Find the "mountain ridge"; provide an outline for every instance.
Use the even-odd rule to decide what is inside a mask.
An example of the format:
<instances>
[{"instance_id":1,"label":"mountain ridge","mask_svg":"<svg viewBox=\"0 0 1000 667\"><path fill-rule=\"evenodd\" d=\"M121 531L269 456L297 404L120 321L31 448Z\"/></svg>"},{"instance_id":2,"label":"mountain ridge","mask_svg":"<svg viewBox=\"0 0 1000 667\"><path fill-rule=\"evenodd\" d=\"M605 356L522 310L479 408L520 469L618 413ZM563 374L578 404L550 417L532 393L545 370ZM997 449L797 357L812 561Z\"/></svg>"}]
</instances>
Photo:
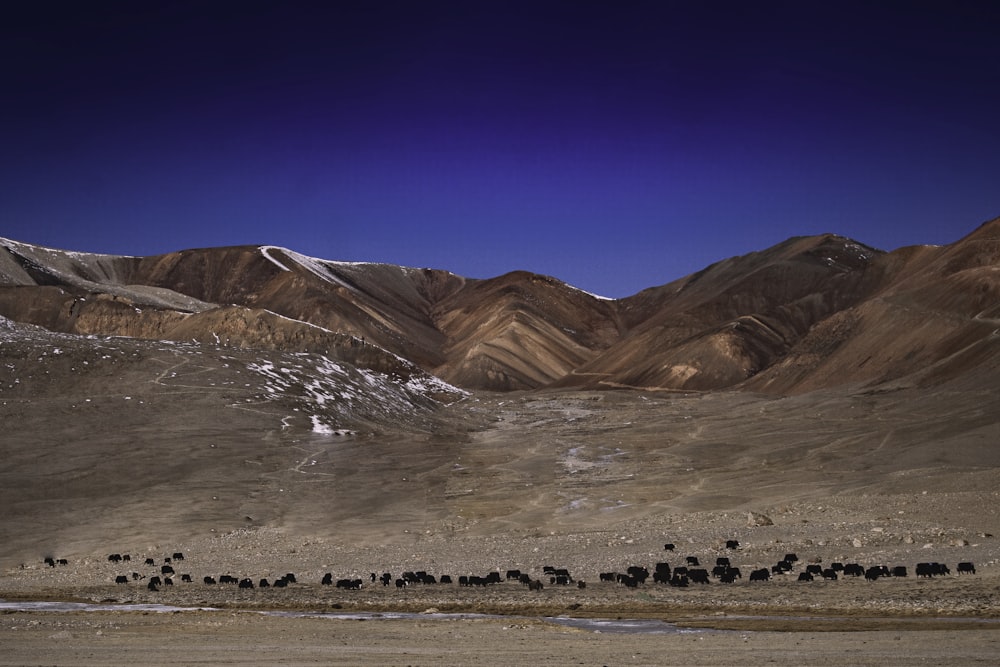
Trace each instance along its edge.
<instances>
[{"instance_id":1,"label":"mountain ridge","mask_svg":"<svg viewBox=\"0 0 1000 667\"><path fill-rule=\"evenodd\" d=\"M397 356L462 388L507 391L552 387L687 390L743 389L768 393L791 393L846 384L899 380L972 345L980 362L994 358L989 342L994 308L1000 297L1000 217L946 246L908 246L888 253L835 234L793 237L769 248L715 262L700 271L621 299L603 299L548 276L518 270L489 279L466 278L443 270L318 259L278 246L238 246L185 250L149 257L102 255L44 248L7 239L0 240L0 316L64 333L210 342L287 351L327 350L353 338L385 353L368 355L368 362L385 371Z\"/></svg>"}]
</instances>

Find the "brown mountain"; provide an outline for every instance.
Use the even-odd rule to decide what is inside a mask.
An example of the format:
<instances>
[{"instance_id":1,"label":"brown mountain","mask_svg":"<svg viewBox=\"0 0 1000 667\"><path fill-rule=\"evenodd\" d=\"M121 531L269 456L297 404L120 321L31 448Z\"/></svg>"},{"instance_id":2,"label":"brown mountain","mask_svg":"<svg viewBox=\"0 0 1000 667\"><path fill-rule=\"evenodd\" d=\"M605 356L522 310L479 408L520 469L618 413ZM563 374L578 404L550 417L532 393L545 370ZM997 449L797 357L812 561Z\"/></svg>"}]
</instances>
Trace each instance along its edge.
<instances>
[{"instance_id":1,"label":"brown mountain","mask_svg":"<svg viewBox=\"0 0 1000 667\"><path fill-rule=\"evenodd\" d=\"M592 573L613 563L650 562L667 539L706 549L733 535L751 543L744 558L771 560L790 550L867 562L998 561L996 497L1000 307L1000 219L945 247L908 247L887 254L835 235L794 238L769 249L720 261L691 276L616 301L597 298L549 277L517 272L486 280L467 280L444 271L327 261L272 247L215 248L141 258L83 254L0 241L0 569L52 577L40 560L48 553L91 564L114 551L191 552L207 572L277 567L314 548L309 567L402 569L425 555L457 572L558 560ZM468 388L551 390L463 393L427 373ZM775 525L748 527L747 512L767 513ZM351 562L341 549L347 543L369 549Z\"/></svg>"},{"instance_id":2,"label":"brown mountain","mask_svg":"<svg viewBox=\"0 0 1000 667\"><path fill-rule=\"evenodd\" d=\"M0 240L0 316L57 332L210 343L282 351L311 351L379 370L390 370L405 360L456 385L472 389L508 390L559 387L707 390L737 387L782 394L856 383L882 383L909 377L920 383L937 383L994 364L1000 283L1000 222L997 218L949 246L902 248L888 254L836 235L793 238L768 249L721 261L694 274L621 300L600 299L550 277L520 271L486 280L467 279L444 271L378 264L326 261L268 245L187 250L154 257L124 257L62 251Z\"/></svg>"}]
</instances>

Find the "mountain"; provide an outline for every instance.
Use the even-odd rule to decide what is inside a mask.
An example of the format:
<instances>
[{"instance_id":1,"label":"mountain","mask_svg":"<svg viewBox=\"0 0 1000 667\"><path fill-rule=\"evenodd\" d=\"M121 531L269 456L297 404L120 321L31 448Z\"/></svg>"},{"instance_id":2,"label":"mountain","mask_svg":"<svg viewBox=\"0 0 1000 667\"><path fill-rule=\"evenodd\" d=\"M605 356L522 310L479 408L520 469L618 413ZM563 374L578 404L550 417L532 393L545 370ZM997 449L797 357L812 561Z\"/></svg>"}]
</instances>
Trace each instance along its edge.
<instances>
[{"instance_id":1,"label":"mountain","mask_svg":"<svg viewBox=\"0 0 1000 667\"><path fill-rule=\"evenodd\" d=\"M907 247L879 257L872 263L865 284L865 298L849 308L841 309L817 323L790 353L744 385L748 389L776 392L805 391L851 382L872 386L910 384L928 387L953 382L993 383L998 363L997 344L1000 319L1000 220L992 220L953 244L937 247Z\"/></svg>"},{"instance_id":2,"label":"mountain","mask_svg":"<svg viewBox=\"0 0 1000 667\"><path fill-rule=\"evenodd\" d=\"M332 550L322 563L337 561L342 544L402 550L396 569L433 547L451 559L473 554L483 568L504 561L485 556L494 548L532 563L581 557L603 544L608 564L650 561L666 539L684 539L693 520L715 541L746 525L747 512L766 511L784 533L746 535L761 548L810 551L823 539L847 555L877 538L909 550L907 558L959 559L940 542L996 533L998 338L1000 330L1000 220L990 221L952 244L882 252L834 234L793 238L773 247L718 262L697 273L619 300L599 299L551 277L522 272L476 281L438 270L322 260L268 245L189 250L149 258L86 254L0 240L0 543L0 565L12 571L54 553L90 560L113 551L234 550L238 541L265 534L277 567L299 549ZM971 559L996 562L996 542L985 538ZM873 545L861 558L887 557Z\"/></svg>"},{"instance_id":3,"label":"mountain","mask_svg":"<svg viewBox=\"0 0 1000 667\"><path fill-rule=\"evenodd\" d=\"M0 239L0 316L55 332L208 343L289 352L318 352L377 371L391 371L404 360L461 388L505 391L557 387L706 391L730 388L784 394L859 383L876 384L909 378L922 383L943 382L996 362L993 342L999 290L1000 222L997 218L947 247L906 247L886 253L834 234L793 238L765 250L723 260L691 275L619 300L601 299L548 276L519 271L486 280L467 279L442 270L323 260L269 245L185 250L154 257L129 257L69 252Z\"/></svg>"}]
</instances>

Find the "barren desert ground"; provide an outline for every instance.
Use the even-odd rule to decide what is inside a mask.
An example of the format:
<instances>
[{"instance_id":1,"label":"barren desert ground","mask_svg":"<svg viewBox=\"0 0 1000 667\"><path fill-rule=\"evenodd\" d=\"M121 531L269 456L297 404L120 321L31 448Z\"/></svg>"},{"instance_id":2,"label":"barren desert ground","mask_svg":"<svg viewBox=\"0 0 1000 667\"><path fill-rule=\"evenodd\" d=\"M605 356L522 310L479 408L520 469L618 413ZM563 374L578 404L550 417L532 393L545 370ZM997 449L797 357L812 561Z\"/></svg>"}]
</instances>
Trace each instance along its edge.
<instances>
[{"instance_id":1,"label":"barren desert ground","mask_svg":"<svg viewBox=\"0 0 1000 667\"><path fill-rule=\"evenodd\" d=\"M48 490L20 489L35 503L11 502L18 511L6 522L0 664L358 664L427 665L438 664L815 664L996 664L1000 637L1000 592L994 394L926 394L904 386L895 391L819 393L780 399L732 393L556 392L474 396L450 407L428 428L331 436L262 428L281 416L265 413L243 430L227 430L206 397L177 430L154 428L174 418L152 386L142 406L151 441L106 469L96 462L114 457L100 437L87 438L87 415L77 410L72 448L58 436L63 410L53 409L49 437L62 451L63 484ZM682 567L690 555L710 569L723 556L743 572L734 582L678 587L648 581L634 588L600 580L600 574L663 562ZM796 580L809 564L829 568L836 562L907 567L908 577ZM112 605L165 604L188 611L38 611L25 603L48 600ZM654 632L568 627L550 617L666 622ZM535 592L514 581L466 588L457 578L518 569L546 585ZM791 572L750 583L749 572L772 566L790 552L800 558ZM454 583L394 585L406 570L453 577ZM147 583L176 552L174 584L150 591ZM254 588L203 584L203 577L225 575L252 580ZM917 578L914 567L923 561L947 564L950 574ZM364 582L358 591L320 584L325 574ZM545 565L569 570L572 584L551 584ZM297 581L281 589L258 587L293 572ZM8 439L44 431L28 424L8 430ZM93 484L118 484L118 504ZM976 574L958 574L958 562L974 562ZM108 562L109 553L129 553L130 563ZM66 559L66 565L47 566L45 556ZM391 572L389 587L369 578ZM32 523L48 530L13 532Z\"/></svg>"}]
</instances>

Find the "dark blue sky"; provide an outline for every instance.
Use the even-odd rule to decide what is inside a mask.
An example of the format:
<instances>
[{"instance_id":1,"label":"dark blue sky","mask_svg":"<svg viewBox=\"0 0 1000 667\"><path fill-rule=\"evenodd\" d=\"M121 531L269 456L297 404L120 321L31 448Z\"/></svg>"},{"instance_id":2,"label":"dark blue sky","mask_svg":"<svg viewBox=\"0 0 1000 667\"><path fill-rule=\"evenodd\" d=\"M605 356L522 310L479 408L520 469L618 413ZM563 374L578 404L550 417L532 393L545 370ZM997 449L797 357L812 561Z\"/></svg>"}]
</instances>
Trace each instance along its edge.
<instances>
[{"instance_id":1,"label":"dark blue sky","mask_svg":"<svg viewBox=\"0 0 1000 667\"><path fill-rule=\"evenodd\" d=\"M517 268L548 274L592 292L618 298L684 276L720 259L768 247L791 236L834 232L889 251L902 245L952 242L1000 212L1000 6L995 2L768 2L490 1L166 2L36 2L0 8L0 236L67 249L142 256L207 245L274 244L326 259L371 261L446 269L470 277L491 277Z\"/></svg>"}]
</instances>

